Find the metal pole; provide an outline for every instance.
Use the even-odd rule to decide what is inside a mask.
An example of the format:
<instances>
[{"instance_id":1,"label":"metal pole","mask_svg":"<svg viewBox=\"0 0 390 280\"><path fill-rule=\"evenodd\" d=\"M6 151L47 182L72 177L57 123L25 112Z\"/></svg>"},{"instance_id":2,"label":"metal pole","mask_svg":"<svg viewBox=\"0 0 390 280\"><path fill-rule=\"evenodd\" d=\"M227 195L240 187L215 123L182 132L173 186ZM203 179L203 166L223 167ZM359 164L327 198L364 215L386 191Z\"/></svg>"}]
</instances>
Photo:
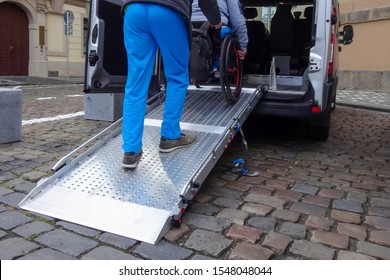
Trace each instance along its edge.
<instances>
[{"instance_id":1,"label":"metal pole","mask_svg":"<svg viewBox=\"0 0 390 280\"><path fill-rule=\"evenodd\" d=\"M67 13L66 16L67 17L66 24L66 31L67 47L67 80L69 80L69 37L70 17L70 13Z\"/></svg>"},{"instance_id":2,"label":"metal pole","mask_svg":"<svg viewBox=\"0 0 390 280\"><path fill-rule=\"evenodd\" d=\"M67 80L69 80L69 35L66 35L67 47Z\"/></svg>"}]
</instances>

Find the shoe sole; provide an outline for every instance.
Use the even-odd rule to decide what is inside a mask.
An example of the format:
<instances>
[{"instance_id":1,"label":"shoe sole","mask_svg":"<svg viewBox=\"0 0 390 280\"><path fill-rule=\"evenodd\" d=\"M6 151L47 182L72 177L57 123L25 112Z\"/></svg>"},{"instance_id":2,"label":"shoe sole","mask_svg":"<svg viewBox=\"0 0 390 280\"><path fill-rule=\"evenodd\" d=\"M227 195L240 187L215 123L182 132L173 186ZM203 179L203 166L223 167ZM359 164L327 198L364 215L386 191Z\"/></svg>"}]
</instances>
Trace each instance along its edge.
<instances>
[{"instance_id":1,"label":"shoe sole","mask_svg":"<svg viewBox=\"0 0 390 280\"><path fill-rule=\"evenodd\" d=\"M164 148L159 148L159 151L163 153L169 153L181 148L184 148L190 146L196 142L196 138L194 141L188 144L184 145L175 146L171 148L163 149Z\"/></svg>"},{"instance_id":2,"label":"shoe sole","mask_svg":"<svg viewBox=\"0 0 390 280\"><path fill-rule=\"evenodd\" d=\"M137 157L137 161L136 159L135 163L131 164L127 164L122 162L122 166L125 168L130 169L135 169L137 167L138 163L142 156L142 154L141 154Z\"/></svg>"},{"instance_id":3,"label":"shoe sole","mask_svg":"<svg viewBox=\"0 0 390 280\"><path fill-rule=\"evenodd\" d=\"M122 166L127 169L135 169L136 168L138 164L138 159L137 162L133 164L128 164L122 163Z\"/></svg>"}]
</instances>

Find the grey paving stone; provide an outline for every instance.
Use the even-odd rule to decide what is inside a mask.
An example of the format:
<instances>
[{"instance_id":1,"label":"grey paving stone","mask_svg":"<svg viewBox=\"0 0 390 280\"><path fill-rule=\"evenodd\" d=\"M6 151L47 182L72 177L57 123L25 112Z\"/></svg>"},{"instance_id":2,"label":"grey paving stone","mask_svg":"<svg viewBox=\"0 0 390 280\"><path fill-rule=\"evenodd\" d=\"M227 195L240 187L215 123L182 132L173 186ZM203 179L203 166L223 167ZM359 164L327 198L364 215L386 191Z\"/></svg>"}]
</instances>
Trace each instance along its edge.
<instances>
[{"instance_id":1,"label":"grey paving stone","mask_svg":"<svg viewBox=\"0 0 390 280\"><path fill-rule=\"evenodd\" d=\"M0 230L0 239L7 235L7 232Z\"/></svg>"},{"instance_id":2,"label":"grey paving stone","mask_svg":"<svg viewBox=\"0 0 390 280\"><path fill-rule=\"evenodd\" d=\"M285 222L281 227L279 232L290 236L290 237L298 239L303 239L306 237L307 227L307 226L300 224L288 222Z\"/></svg>"},{"instance_id":3,"label":"grey paving stone","mask_svg":"<svg viewBox=\"0 0 390 280\"><path fill-rule=\"evenodd\" d=\"M213 204L220 206L222 206L228 208L235 209L239 208L239 207L243 202L244 201L235 199L227 198L218 198L212 202L215 203Z\"/></svg>"},{"instance_id":4,"label":"grey paving stone","mask_svg":"<svg viewBox=\"0 0 390 280\"><path fill-rule=\"evenodd\" d=\"M77 260L77 258L61 252L48 248L45 248L38 250L28 254L18 259L21 260Z\"/></svg>"},{"instance_id":5,"label":"grey paving stone","mask_svg":"<svg viewBox=\"0 0 390 280\"><path fill-rule=\"evenodd\" d=\"M9 230L16 227L26 223L32 221L33 219L17 211L6 211L1 213L0 214L0 228L4 229L5 230Z\"/></svg>"},{"instance_id":6,"label":"grey paving stone","mask_svg":"<svg viewBox=\"0 0 390 280\"><path fill-rule=\"evenodd\" d=\"M295 184L291 189L291 190L302 193L314 195L319 191L319 188L314 186L302 184Z\"/></svg>"},{"instance_id":7,"label":"grey paving stone","mask_svg":"<svg viewBox=\"0 0 390 280\"><path fill-rule=\"evenodd\" d=\"M341 250L340 250L337 257L338 260L376 260L376 258L362 254L354 252L347 251Z\"/></svg>"},{"instance_id":8,"label":"grey paving stone","mask_svg":"<svg viewBox=\"0 0 390 280\"><path fill-rule=\"evenodd\" d=\"M193 202L187 210L193 212L199 213L201 214L212 215L218 212L220 210L216 206L209 203L205 203Z\"/></svg>"},{"instance_id":9,"label":"grey paving stone","mask_svg":"<svg viewBox=\"0 0 390 280\"><path fill-rule=\"evenodd\" d=\"M7 182L3 184L5 186L10 188L14 188L16 186L21 184L26 183L26 181L20 178L15 178L15 179L7 181Z\"/></svg>"},{"instance_id":10,"label":"grey paving stone","mask_svg":"<svg viewBox=\"0 0 390 280\"><path fill-rule=\"evenodd\" d=\"M333 201L333 208L347 211L359 213L363 214L364 212L364 210L361 202L351 200L343 199L338 199Z\"/></svg>"},{"instance_id":11,"label":"grey paving stone","mask_svg":"<svg viewBox=\"0 0 390 280\"><path fill-rule=\"evenodd\" d=\"M30 182L26 182L21 184L15 185L15 187L13 189L18 192L21 192L27 194L33 190L36 186L38 184Z\"/></svg>"},{"instance_id":12,"label":"grey paving stone","mask_svg":"<svg viewBox=\"0 0 390 280\"><path fill-rule=\"evenodd\" d=\"M84 260L139 260L139 258L137 258L129 254L125 253L113 248L105 246L101 246L94 249L81 258Z\"/></svg>"},{"instance_id":13,"label":"grey paving stone","mask_svg":"<svg viewBox=\"0 0 390 280\"><path fill-rule=\"evenodd\" d=\"M56 224L59 225L69 230L82 235L90 237L93 237L99 234L101 232L97 230L90 228L75 224L63 221L61 221Z\"/></svg>"},{"instance_id":14,"label":"grey paving stone","mask_svg":"<svg viewBox=\"0 0 390 280\"><path fill-rule=\"evenodd\" d=\"M258 228L259 228L267 232L273 232L277 221L276 220L275 218L267 217L253 217L248 220L248 225Z\"/></svg>"},{"instance_id":15,"label":"grey paving stone","mask_svg":"<svg viewBox=\"0 0 390 280\"><path fill-rule=\"evenodd\" d=\"M0 196L8 195L9 194L15 192L11 189L5 188L4 187L0 187Z\"/></svg>"},{"instance_id":16,"label":"grey paving stone","mask_svg":"<svg viewBox=\"0 0 390 280\"><path fill-rule=\"evenodd\" d=\"M3 260L8 260L13 259L26 254L40 247L38 245L18 237L14 237L12 238L8 238L0 241L0 259Z\"/></svg>"},{"instance_id":17,"label":"grey paving stone","mask_svg":"<svg viewBox=\"0 0 390 280\"><path fill-rule=\"evenodd\" d=\"M357 192L349 192L347 196L348 201L349 200L352 200L363 203L366 201L366 194Z\"/></svg>"},{"instance_id":18,"label":"grey paving stone","mask_svg":"<svg viewBox=\"0 0 390 280\"><path fill-rule=\"evenodd\" d=\"M377 245L376 244L364 241L358 241L356 247L356 252L382 259L386 260L390 260L390 250L388 247Z\"/></svg>"},{"instance_id":19,"label":"grey paving stone","mask_svg":"<svg viewBox=\"0 0 390 280\"><path fill-rule=\"evenodd\" d=\"M272 255L274 255L273 251L269 249L256 244L252 244L243 242L245 243L239 243L232 251L229 256L229 259L242 260L266 260L270 259Z\"/></svg>"},{"instance_id":20,"label":"grey paving stone","mask_svg":"<svg viewBox=\"0 0 390 280\"><path fill-rule=\"evenodd\" d=\"M244 224L246 219L249 217L249 213L248 213L244 211L228 208L226 208L217 214L217 217L221 218L225 218L231 221L232 223L242 225Z\"/></svg>"},{"instance_id":21,"label":"grey paving stone","mask_svg":"<svg viewBox=\"0 0 390 280\"><path fill-rule=\"evenodd\" d=\"M159 260L181 260L186 259L194 253L190 250L173 245L169 243L164 240L162 240L155 245L151 244L143 243L136 247L133 253L138 254L146 259Z\"/></svg>"},{"instance_id":22,"label":"grey paving stone","mask_svg":"<svg viewBox=\"0 0 390 280\"><path fill-rule=\"evenodd\" d=\"M130 247L131 247L137 243L137 241L136 240L121 236L109 233L103 233L99 238L100 241L107 243L119 248L123 249L127 249Z\"/></svg>"},{"instance_id":23,"label":"grey paving stone","mask_svg":"<svg viewBox=\"0 0 390 280\"><path fill-rule=\"evenodd\" d=\"M210 187L209 189L208 187L206 193L213 196L219 197L223 197L235 199L241 199L242 192L241 194L241 192L226 188L218 187Z\"/></svg>"},{"instance_id":24,"label":"grey paving stone","mask_svg":"<svg viewBox=\"0 0 390 280\"><path fill-rule=\"evenodd\" d=\"M247 212L250 213L254 214L258 216L265 216L273 210L274 208L270 206L261 204L253 203L246 203L242 206L242 210Z\"/></svg>"},{"instance_id":25,"label":"grey paving stone","mask_svg":"<svg viewBox=\"0 0 390 280\"><path fill-rule=\"evenodd\" d=\"M15 192L12 193L4 196L1 196L0 198L0 202L11 206L15 208L19 208L18 204L24 199L26 195L21 193Z\"/></svg>"},{"instance_id":26,"label":"grey paving stone","mask_svg":"<svg viewBox=\"0 0 390 280\"><path fill-rule=\"evenodd\" d=\"M35 222L28 223L14 229L13 228L13 232L25 238L29 237L33 235L37 235L51 230L55 227L41 221L33 221Z\"/></svg>"},{"instance_id":27,"label":"grey paving stone","mask_svg":"<svg viewBox=\"0 0 390 280\"><path fill-rule=\"evenodd\" d=\"M215 258L213 258L206 256L197 254L195 255L190 259L193 260L215 260Z\"/></svg>"},{"instance_id":28,"label":"grey paving stone","mask_svg":"<svg viewBox=\"0 0 390 280\"><path fill-rule=\"evenodd\" d=\"M371 199L370 205L373 207L381 207L389 209L390 207L390 199L378 198L375 197Z\"/></svg>"},{"instance_id":29,"label":"grey paving stone","mask_svg":"<svg viewBox=\"0 0 390 280\"><path fill-rule=\"evenodd\" d=\"M0 169L0 184L9 180L16 178L16 175L8 171L1 171Z\"/></svg>"},{"instance_id":30,"label":"grey paving stone","mask_svg":"<svg viewBox=\"0 0 390 280\"><path fill-rule=\"evenodd\" d=\"M282 208L286 201L282 199L280 199L276 197L265 195L254 193L249 193L245 198L244 200L247 202L251 202L255 203L262 204L277 208Z\"/></svg>"},{"instance_id":31,"label":"grey paving stone","mask_svg":"<svg viewBox=\"0 0 390 280\"><path fill-rule=\"evenodd\" d=\"M217 232L221 232L225 229L230 226L231 222L229 219L203 215L195 213L187 212L184 216L183 221L184 223L200 228Z\"/></svg>"},{"instance_id":32,"label":"grey paving stone","mask_svg":"<svg viewBox=\"0 0 390 280\"><path fill-rule=\"evenodd\" d=\"M8 208L4 207L4 205L0 205L0 213L8 210L6 209Z\"/></svg>"},{"instance_id":33,"label":"grey paving stone","mask_svg":"<svg viewBox=\"0 0 390 280\"><path fill-rule=\"evenodd\" d=\"M301 202L294 202L290 208L290 210L305 214L309 215L313 215L321 217L325 215L326 213L326 209L322 207L305 203Z\"/></svg>"},{"instance_id":34,"label":"grey paving stone","mask_svg":"<svg viewBox=\"0 0 390 280\"><path fill-rule=\"evenodd\" d=\"M98 242L92 240L74 233L68 232L64 230L60 230L56 229L56 230L41 235L34 240L37 242L39 242L49 247L65 253L76 257L93 248L97 246Z\"/></svg>"},{"instance_id":35,"label":"grey paving stone","mask_svg":"<svg viewBox=\"0 0 390 280\"><path fill-rule=\"evenodd\" d=\"M390 208L385 208L373 207L369 207L368 210L368 215L379 216L381 216L390 218Z\"/></svg>"},{"instance_id":36,"label":"grey paving stone","mask_svg":"<svg viewBox=\"0 0 390 280\"><path fill-rule=\"evenodd\" d=\"M306 240L295 240L289 250L292 254L295 254L304 257L305 259L324 260L332 260L335 254L335 250L327 247L323 245L310 242Z\"/></svg>"},{"instance_id":37,"label":"grey paving stone","mask_svg":"<svg viewBox=\"0 0 390 280\"><path fill-rule=\"evenodd\" d=\"M232 241L226 238L219 234L201 229L195 229L189 237L185 244L185 246L189 248L205 254L213 256L213 257L217 257L231 245Z\"/></svg>"}]
</instances>

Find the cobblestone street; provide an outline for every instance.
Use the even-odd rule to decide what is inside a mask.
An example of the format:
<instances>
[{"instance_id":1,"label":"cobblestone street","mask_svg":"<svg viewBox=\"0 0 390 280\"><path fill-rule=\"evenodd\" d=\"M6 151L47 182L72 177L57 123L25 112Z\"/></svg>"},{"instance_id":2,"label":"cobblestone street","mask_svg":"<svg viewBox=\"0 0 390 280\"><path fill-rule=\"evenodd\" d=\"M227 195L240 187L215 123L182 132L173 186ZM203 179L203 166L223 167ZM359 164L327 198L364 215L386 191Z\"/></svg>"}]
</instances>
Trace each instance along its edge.
<instances>
[{"instance_id":1,"label":"cobblestone street","mask_svg":"<svg viewBox=\"0 0 390 280\"><path fill-rule=\"evenodd\" d=\"M380 105L380 110L375 110L375 103L370 110L348 105L348 98L353 92L340 92L341 99L332 116L330 136L326 142L309 140L303 136L300 122L250 117L244 125L249 151L244 155L238 134L207 178L195 201L187 210L180 228L170 230L156 246L45 216L35 215L19 209L18 204L35 186L40 179L50 176L53 165L62 157L112 123L83 119L83 86L69 83L54 85L21 85L23 92L23 141L0 145L0 259L104 259L216 259L220 260L235 259L251 260L256 259L350 259L390 259L390 126L389 103ZM232 172L233 160L241 155L247 159L249 171L259 171L260 177L250 177ZM385 93L382 97L389 101L390 94ZM369 104L363 98L357 102Z\"/></svg>"}]
</instances>

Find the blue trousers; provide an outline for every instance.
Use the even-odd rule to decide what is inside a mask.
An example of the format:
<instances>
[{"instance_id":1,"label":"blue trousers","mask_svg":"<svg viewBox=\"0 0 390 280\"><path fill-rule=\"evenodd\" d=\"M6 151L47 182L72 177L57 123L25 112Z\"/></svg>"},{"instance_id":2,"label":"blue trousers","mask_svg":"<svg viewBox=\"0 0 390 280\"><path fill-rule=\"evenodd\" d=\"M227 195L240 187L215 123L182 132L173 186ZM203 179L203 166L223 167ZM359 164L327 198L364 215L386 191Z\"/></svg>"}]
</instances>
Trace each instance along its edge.
<instances>
[{"instance_id":1,"label":"blue trousers","mask_svg":"<svg viewBox=\"0 0 390 280\"><path fill-rule=\"evenodd\" d=\"M149 3L132 3L127 6L124 18L124 42L127 54L128 64L128 75L125 90L123 109L123 122L122 131L124 151L138 153L142 148L142 140L148 90L154 65L157 48L161 51L164 67L164 71L167 82L166 89L166 98L161 129L161 136L170 139L178 139L181 133L180 122L189 81L189 54L190 50L187 24L180 13L170 8L161 5Z\"/></svg>"}]
</instances>

